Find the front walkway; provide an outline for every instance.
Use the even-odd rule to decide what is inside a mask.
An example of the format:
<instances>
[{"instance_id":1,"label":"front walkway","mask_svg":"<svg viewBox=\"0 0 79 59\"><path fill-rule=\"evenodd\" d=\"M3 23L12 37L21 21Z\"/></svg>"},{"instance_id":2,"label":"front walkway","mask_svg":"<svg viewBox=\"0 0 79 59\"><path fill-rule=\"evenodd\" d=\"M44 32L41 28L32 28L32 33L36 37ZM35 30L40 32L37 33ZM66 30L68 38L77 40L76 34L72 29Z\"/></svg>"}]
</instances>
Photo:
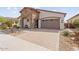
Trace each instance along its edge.
<instances>
[{"instance_id":1,"label":"front walkway","mask_svg":"<svg viewBox=\"0 0 79 59\"><path fill-rule=\"evenodd\" d=\"M48 49L35 44L29 42L15 37L11 36L6 34L0 33L0 50L3 51L48 51Z\"/></svg>"}]
</instances>

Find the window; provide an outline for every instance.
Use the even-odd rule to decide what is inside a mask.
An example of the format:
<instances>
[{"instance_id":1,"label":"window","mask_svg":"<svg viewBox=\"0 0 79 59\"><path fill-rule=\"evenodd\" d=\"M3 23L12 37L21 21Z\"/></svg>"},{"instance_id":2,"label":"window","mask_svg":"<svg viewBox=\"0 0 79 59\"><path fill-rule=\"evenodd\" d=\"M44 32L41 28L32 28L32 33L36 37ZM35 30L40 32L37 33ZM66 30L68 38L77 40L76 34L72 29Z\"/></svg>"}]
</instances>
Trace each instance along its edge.
<instances>
[{"instance_id":1,"label":"window","mask_svg":"<svg viewBox=\"0 0 79 59\"><path fill-rule=\"evenodd\" d=\"M27 19L27 22L29 22L29 19Z\"/></svg>"}]
</instances>

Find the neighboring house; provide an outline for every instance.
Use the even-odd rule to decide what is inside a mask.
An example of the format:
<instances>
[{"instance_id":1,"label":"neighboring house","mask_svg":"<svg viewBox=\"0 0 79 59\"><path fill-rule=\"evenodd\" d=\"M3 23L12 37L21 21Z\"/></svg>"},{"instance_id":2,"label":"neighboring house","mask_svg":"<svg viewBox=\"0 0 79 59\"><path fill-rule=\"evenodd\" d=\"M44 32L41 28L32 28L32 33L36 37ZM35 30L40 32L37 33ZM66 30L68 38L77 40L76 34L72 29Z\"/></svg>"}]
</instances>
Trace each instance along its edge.
<instances>
[{"instance_id":1,"label":"neighboring house","mask_svg":"<svg viewBox=\"0 0 79 59\"><path fill-rule=\"evenodd\" d=\"M20 24L22 28L28 27L29 28L39 28L52 29L64 29L64 18L66 14L67 13L58 12L45 10L37 9L29 7L25 7L20 11L21 15L17 18L20 20Z\"/></svg>"},{"instance_id":2,"label":"neighboring house","mask_svg":"<svg viewBox=\"0 0 79 59\"><path fill-rule=\"evenodd\" d=\"M68 28L74 28L74 27L72 23L77 19L79 19L79 14L76 15L67 20L68 26Z\"/></svg>"}]
</instances>

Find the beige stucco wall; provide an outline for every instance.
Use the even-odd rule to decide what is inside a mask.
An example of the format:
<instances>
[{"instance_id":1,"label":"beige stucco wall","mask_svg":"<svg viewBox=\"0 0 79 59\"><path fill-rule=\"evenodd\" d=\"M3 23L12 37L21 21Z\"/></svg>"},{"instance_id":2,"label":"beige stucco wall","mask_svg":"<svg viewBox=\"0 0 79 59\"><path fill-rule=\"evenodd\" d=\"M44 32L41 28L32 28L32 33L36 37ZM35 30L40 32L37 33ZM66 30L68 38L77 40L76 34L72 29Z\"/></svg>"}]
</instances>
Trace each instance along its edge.
<instances>
[{"instance_id":1,"label":"beige stucco wall","mask_svg":"<svg viewBox=\"0 0 79 59\"><path fill-rule=\"evenodd\" d=\"M75 19L79 19L79 16L77 16L73 18L69 20L68 19L68 23L73 23Z\"/></svg>"},{"instance_id":2,"label":"beige stucco wall","mask_svg":"<svg viewBox=\"0 0 79 59\"><path fill-rule=\"evenodd\" d=\"M39 18L40 19L46 17L59 17L60 19L60 29L64 29L64 14L58 13L49 12L43 11L39 11L41 12ZM62 21L63 21L63 22L62 23Z\"/></svg>"},{"instance_id":3,"label":"beige stucco wall","mask_svg":"<svg viewBox=\"0 0 79 59\"><path fill-rule=\"evenodd\" d=\"M64 29L64 17L61 17L60 20L60 28L61 30ZM62 20L63 20L63 21L62 22Z\"/></svg>"},{"instance_id":4,"label":"beige stucco wall","mask_svg":"<svg viewBox=\"0 0 79 59\"><path fill-rule=\"evenodd\" d=\"M32 11L31 9L25 9L21 12L21 16L22 18L26 18L29 19L29 28L34 28L34 25L35 25L35 21L39 17L39 21L38 22L39 23L38 26L39 28L41 28L41 20L40 20L41 18L45 18L45 17L55 17L56 18L56 17L59 18L60 22L57 23L60 23L60 29L64 29L64 21L63 20L64 20L64 13L58 13L58 12L48 12L49 11L39 10L40 11L40 14L34 10ZM24 25L26 25L27 22L28 21L24 20ZM38 16L38 15L40 15ZM62 21L63 21L63 22Z\"/></svg>"}]
</instances>

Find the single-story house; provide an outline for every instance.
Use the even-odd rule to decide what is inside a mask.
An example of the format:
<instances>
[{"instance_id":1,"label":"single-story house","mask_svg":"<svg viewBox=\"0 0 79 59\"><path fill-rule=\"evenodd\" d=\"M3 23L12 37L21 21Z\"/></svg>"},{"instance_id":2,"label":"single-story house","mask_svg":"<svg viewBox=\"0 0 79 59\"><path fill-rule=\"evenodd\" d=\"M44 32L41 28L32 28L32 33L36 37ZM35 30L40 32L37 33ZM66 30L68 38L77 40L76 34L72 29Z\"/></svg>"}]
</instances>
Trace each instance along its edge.
<instances>
[{"instance_id":1,"label":"single-story house","mask_svg":"<svg viewBox=\"0 0 79 59\"><path fill-rule=\"evenodd\" d=\"M67 20L68 26L68 28L74 28L73 23L76 19L79 19L79 14L76 15Z\"/></svg>"},{"instance_id":2,"label":"single-story house","mask_svg":"<svg viewBox=\"0 0 79 59\"><path fill-rule=\"evenodd\" d=\"M20 11L21 15L17 18L20 20L20 24L22 28L26 28L24 27L31 28L38 28L51 29L64 29L64 18L66 15L66 13L59 12L53 11L44 10L32 8L30 7L25 7Z\"/></svg>"}]
</instances>

